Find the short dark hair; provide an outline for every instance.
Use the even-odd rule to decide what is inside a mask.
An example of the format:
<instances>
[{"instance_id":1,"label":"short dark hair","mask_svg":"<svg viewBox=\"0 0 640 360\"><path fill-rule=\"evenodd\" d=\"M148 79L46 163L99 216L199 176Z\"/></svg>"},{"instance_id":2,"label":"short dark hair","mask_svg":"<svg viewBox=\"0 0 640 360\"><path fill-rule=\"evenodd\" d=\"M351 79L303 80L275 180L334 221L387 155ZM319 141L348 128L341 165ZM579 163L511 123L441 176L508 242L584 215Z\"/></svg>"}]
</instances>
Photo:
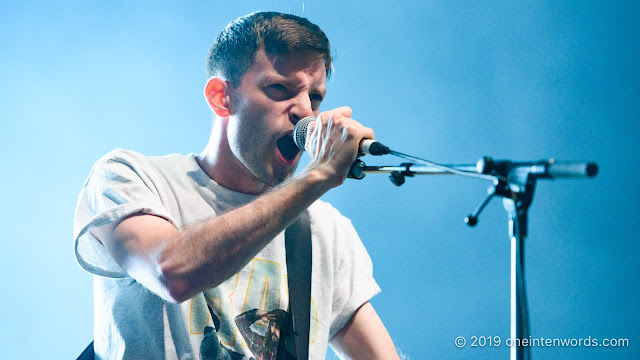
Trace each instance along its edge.
<instances>
[{"instance_id":1,"label":"short dark hair","mask_svg":"<svg viewBox=\"0 0 640 360\"><path fill-rule=\"evenodd\" d=\"M207 77L222 76L236 87L240 85L242 78L247 70L253 63L257 51L264 50L267 55L280 55L298 53L318 56L318 60L323 60L327 76L331 75L331 57L329 40L320 28L305 18L276 12L257 12L239 18L228 24L217 37L210 50L207 60Z\"/></svg>"}]
</instances>

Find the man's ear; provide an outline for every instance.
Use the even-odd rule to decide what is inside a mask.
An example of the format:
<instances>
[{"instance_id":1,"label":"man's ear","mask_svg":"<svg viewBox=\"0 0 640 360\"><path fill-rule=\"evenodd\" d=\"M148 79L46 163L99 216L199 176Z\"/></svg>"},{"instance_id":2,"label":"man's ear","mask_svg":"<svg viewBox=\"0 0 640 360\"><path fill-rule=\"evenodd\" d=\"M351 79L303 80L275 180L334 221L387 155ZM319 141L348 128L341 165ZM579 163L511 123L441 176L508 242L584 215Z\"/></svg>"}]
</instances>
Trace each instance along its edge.
<instances>
[{"instance_id":1,"label":"man's ear","mask_svg":"<svg viewBox=\"0 0 640 360\"><path fill-rule=\"evenodd\" d=\"M215 113L217 115L221 117L228 117L230 114L230 85L225 81L216 77L212 77L207 83L205 87L205 93L204 91L205 98L210 107Z\"/></svg>"}]
</instances>

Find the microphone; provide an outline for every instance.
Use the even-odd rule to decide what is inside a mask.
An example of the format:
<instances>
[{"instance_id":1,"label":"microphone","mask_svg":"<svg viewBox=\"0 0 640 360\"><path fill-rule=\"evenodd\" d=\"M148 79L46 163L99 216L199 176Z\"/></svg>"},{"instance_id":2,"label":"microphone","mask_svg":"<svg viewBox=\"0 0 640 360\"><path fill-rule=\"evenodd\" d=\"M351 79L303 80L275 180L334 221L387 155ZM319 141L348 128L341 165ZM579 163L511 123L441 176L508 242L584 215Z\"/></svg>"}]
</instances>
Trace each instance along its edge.
<instances>
[{"instance_id":1,"label":"microphone","mask_svg":"<svg viewBox=\"0 0 640 360\"><path fill-rule=\"evenodd\" d=\"M309 123L316 121L316 117L310 116L300 120L295 124L292 136L295 143L301 151L305 151L306 138L307 134L307 130ZM366 139L362 139L359 146L359 154L362 155L368 154L373 155L380 155L389 154L391 150L386 146L376 140Z\"/></svg>"}]
</instances>

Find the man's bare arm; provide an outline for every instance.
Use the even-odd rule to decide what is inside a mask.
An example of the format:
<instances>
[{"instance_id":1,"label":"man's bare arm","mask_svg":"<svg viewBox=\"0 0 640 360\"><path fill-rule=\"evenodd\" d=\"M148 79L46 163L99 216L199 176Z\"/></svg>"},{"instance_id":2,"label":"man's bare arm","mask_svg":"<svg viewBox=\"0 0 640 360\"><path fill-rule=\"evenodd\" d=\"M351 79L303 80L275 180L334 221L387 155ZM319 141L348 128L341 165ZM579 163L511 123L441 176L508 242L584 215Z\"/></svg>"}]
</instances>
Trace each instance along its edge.
<instances>
[{"instance_id":1,"label":"man's bare arm","mask_svg":"<svg viewBox=\"0 0 640 360\"><path fill-rule=\"evenodd\" d=\"M112 230L107 228L94 232L106 247L116 262L134 278L148 288L167 300L174 302L181 302L208 288L214 287L235 274L246 264L279 233L284 229L306 208L326 191L322 186L322 180L316 173L305 174L281 187L260 197L248 204L219 216L210 219L184 231L179 231L165 219L151 215L141 215L129 217L121 222Z\"/></svg>"},{"instance_id":2,"label":"man's bare arm","mask_svg":"<svg viewBox=\"0 0 640 360\"><path fill-rule=\"evenodd\" d=\"M92 230L92 234L102 242L116 262L136 280L152 291L171 302L181 302L208 288L213 288L239 271L278 234L294 221L297 216L328 190L342 183L350 166L356 156L359 142L363 138L373 138L373 132L345 116L335 113L330 120L326 115L322 122L322 130L312 134L310 141L315 141L311 163L302 173L246 205L206 221L186 230L179 231L165 219L151 215L139 215L130 217L112 226Z\"/></svg>"},{"instance_id":3,"label":"man's bare arm","mask_svg":"<svg viewBox=\"0 0 640 360\"><path fill-rule=\"evenodd\" d=\"M392 340L381 320L370 303L366 302L354 314L347 324L331 339L331 345L335 352L343 359L363 359L370 360L381 359L388 360L399 359L398 355Z\"/></svg>"}]
</instances>

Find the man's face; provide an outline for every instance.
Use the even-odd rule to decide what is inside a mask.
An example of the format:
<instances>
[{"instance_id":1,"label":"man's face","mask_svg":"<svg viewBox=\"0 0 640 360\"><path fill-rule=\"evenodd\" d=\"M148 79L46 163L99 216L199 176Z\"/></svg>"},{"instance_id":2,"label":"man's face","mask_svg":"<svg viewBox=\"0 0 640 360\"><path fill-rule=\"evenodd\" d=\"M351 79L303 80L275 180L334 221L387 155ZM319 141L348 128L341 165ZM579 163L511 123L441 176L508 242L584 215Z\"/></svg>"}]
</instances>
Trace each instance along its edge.
<instances>
[{"instance_id":1,"label":"man's face","mask_svg":"<svg viewBox=\"0 0 640 360\"><path fill-rule=\"evenodd\" d=\"M276 186L294 173L300 158L300 153L290 137L296 122L305 117L318 115L320 104L326 91L326 75L323 61L313 56L296 55L282 56L267 56L261 49L256 55L254 63L246 72L239 87L230 91L231 112L229 117L226 135L238 170L237 175L244 176L257 185Z\"/></svg>"}]
</instances>

